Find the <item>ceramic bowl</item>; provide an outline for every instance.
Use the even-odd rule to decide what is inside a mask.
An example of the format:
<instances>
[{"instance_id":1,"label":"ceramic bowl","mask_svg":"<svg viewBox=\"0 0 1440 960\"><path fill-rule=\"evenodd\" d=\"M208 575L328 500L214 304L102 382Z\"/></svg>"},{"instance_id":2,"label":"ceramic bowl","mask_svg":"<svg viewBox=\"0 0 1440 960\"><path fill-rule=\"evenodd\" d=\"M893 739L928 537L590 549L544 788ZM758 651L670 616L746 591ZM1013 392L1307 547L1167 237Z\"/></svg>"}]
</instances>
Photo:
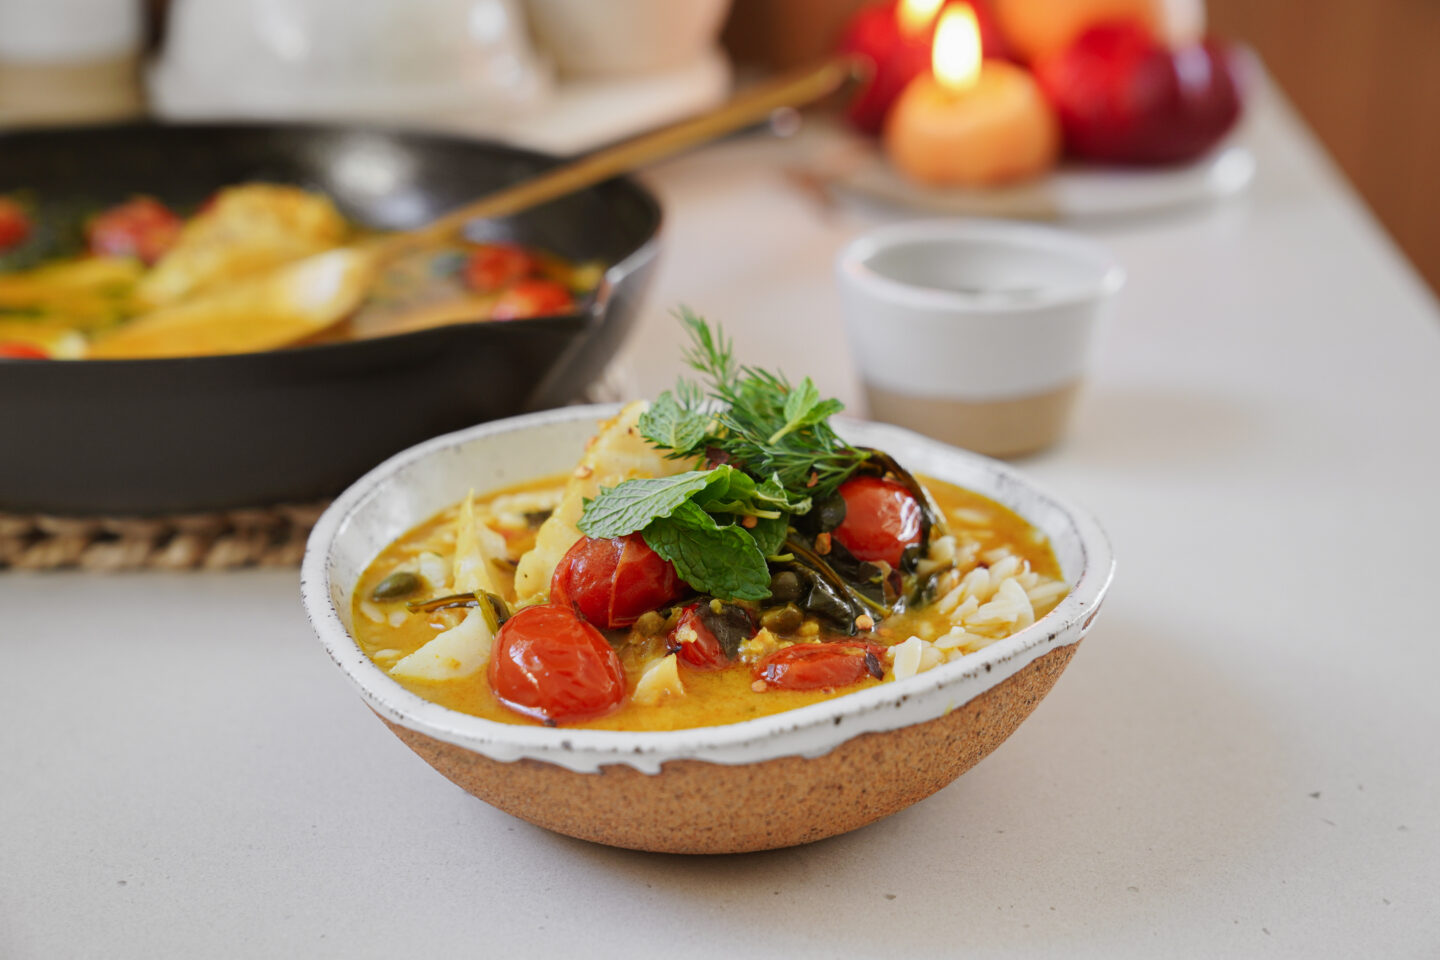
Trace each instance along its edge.
<instances>
[{"instance_id":1,"label":"ceramic bowl","mask_svg":"<svg viewBox=\"0 0 1440 960\"><path fill-rule=\"evenodd\" d=\"M528 0L527 7L531 22L541 46L555 59L561 73L570 78L609 79L637 77L680 68L694 62L715 46L730 6L730 0L608 0L604 4L588 0Z\"/></svg>"},{"instance_id":2,"label":"ceramic bowl","mask_svg":"<svg viewBox=\"0 0 1440 960\"><path fill-rule=\"evenodd\" d=\"M784 713L730 725L661 732L595 731L507 725L451 711L406 691L365 656L351 636L351 595L363 568L391 541L473 489L484 490L570 470L599 419L615 412L609 405L559 409L486 424L425 442L382 463L338 498L315 526L301 571L304 606L321 643L370 706L398 737L445 776L476 796L527 821L571 836L627 848L684 853L743 852L805 843L861 827L944 788L1001 743L1050 690L1091 625L1113 575L1112 554L1106 537L1091 515L1042 490L1005 464L960 451L896 427L855 421L837 423L846 439L887 450L914 471L975 490L1017 511L1049 537L1072 593L1031 627L978 652L902 681L884 684Z\"/></svg>"}]
</instances>

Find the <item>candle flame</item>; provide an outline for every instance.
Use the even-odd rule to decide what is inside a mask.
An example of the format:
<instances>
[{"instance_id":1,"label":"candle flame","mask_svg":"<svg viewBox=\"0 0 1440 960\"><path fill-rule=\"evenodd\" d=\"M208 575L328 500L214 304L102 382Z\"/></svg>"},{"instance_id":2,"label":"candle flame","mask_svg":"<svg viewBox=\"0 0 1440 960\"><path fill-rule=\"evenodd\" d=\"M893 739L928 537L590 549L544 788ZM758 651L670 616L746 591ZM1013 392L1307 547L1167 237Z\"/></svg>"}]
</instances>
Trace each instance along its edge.
<instances>
[{"instance_id":1,"label":"candle flame","mask_svg":"<svg viewBox=\"0 0 1440 960\"><path fill-rule=\"evenodd\" d=\"M973 9L967 2L949 6L941 16L935 35L932 51L932 67L937 80L944 88L953 92L963 91L975 85L979 78L982 60L981 36L977 19Z\"/></svg>"},{"instance_id":2,"label":"candle flame","mask_svg":"<svg viewBox=\"0 0 1440 960\"><path fill-rule=\"evenodd\" d=\"M908 36L915 36L925 31L933 21L944 0L900 0L897 10L897 16L902 33Z\"/></svg>"}]
</instances>

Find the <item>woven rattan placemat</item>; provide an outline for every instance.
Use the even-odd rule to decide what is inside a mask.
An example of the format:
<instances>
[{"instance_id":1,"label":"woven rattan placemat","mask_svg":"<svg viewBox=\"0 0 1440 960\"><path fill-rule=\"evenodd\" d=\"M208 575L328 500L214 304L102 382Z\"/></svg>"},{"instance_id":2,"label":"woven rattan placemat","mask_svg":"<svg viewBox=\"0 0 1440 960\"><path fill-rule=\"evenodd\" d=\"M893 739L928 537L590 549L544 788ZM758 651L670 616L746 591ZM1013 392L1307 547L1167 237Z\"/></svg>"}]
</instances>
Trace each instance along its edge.
<instances>
[{"instance_id":1,"label":"woven rattan placemat","mask_svg":"<svg viewBox=\"0 0 1440 960\"><path fill-rule=\"evenodd\" d=\"M35 570L70 568L105 571L149 568L170 570L191 569L219 570L253 566L293 566L299 564L308 534L326 505L320 503L149 518L119 517L64 517L0 513L0 568Z\"/></svg>"}]
</instances>

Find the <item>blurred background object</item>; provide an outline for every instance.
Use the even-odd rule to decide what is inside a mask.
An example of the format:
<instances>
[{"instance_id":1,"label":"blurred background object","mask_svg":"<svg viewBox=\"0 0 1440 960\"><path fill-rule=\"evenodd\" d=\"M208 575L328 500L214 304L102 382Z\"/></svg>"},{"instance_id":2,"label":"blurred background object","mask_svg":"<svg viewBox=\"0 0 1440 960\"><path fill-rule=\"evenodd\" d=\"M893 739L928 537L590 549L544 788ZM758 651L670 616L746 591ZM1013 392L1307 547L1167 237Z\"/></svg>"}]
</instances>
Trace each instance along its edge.
<instances>
[{"instance_id":1,"label":"blurred background object","mask_svg":"<svg viewBox=\"0 0 1440 960\"><path fill-rule=\"evenodd\" d=\"M729 7L728 0L622 0L603 4L542 0L300 0L154 0L159 49L149 78L153 109L163 119L335 120L414 126L503 140L514 145L560 153L577 153L693 114L722 101L731 87L728 61L718 46L718 34Z\"/></svg>"},{"instance_id":2,"label":"blurred background object","mask_svg":"<svg viewBox=\"0 0 1440 960\"><path fill-rule=\"evenodd\" d=\"M1430 0L1315 0L1303 5L1277 0L1154 0L1169 35L1190 38L1204 31L1254 47L1265 65L1432 288L1440 291L1440 184L1433 172L1440 168L1440 126L1429 122L1440 100L1440 5ZM797 64L835 47L847 23L868 0L736 0L724 33L725 44L740 69L771 69Z\"/></svg>"},{"instance_id":3,"label":"blurred background object","mask_svg":"<svg viewBox=\"0 0 1440 960\"><path fill-rule=\"evenodd\" d=\"M402 4L385 0L173 0L163 47L150 80L157 113L172 118L324 119L445 121L460 117L502 117L536 105L545 98L552 78L532 48L518 0L423 0Z\"/></svg>"},{"instance_id":4,"label":"blurred background object","mask_svg":"<svg viewBox=\"0 0 1440 960\"><path fill-rule=\"evenodd\" d=\"M0 0L0 126L15 125L73 123L119 120L139 115L143 108L139 77L144 18L139 0Z\"/></svg>"},{"instance_id":5,"label":"blurred background object","mask_svg":"<svg viewBox=\"0 0 1440 960\"><path fill-rule=\"evenodd\" d=\"M528 7L536 38L552 58L562 75L570 77L629 77L675 70L710 53L730 7L729 0L607 0L601 4L590 0L529 0Z\"/></svg>"}]
</instances>

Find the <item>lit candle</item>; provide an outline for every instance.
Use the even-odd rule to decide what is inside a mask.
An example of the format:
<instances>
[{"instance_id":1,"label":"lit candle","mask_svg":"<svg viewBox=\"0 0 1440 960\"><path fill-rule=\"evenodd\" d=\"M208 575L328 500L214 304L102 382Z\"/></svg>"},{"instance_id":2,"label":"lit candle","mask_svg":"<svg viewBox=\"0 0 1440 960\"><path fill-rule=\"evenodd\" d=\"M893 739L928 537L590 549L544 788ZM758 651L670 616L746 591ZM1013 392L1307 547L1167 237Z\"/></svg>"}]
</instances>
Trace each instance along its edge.
<instances>
[{"instance_id":1,"label":"lit candle","mask_svg":"<svg viewBox=\"0 0 1440 960\"><path fill-rule=\"evenodd\" d=\"M932 54L932 70L913 79L894 104L884 126L884 145L891 160L905 176L925 184L941 186L984 186L1033 177L1053 167L1059 155L1062 135L1054 111L1027 70L1007 62L983 59L978 22L968 3L947 7L935 32Z\"/></svg>"},{"instance_id":2,"label":"lit candle","mask_svg":"<svg viewBox=\"0 0 1440 960\"><path fill-rule=\"evenodd\" d=\"M868 60L871 67L870 76L849 103L847 115L852 124L863 132L873 135L880 133L884 119L894 101L913 78L928 69L931 39L935 17L944 0L899 0L895 4L883 3L865 7L851 21L840 44L840 50Z\"/></svg>"}]
</instances>

